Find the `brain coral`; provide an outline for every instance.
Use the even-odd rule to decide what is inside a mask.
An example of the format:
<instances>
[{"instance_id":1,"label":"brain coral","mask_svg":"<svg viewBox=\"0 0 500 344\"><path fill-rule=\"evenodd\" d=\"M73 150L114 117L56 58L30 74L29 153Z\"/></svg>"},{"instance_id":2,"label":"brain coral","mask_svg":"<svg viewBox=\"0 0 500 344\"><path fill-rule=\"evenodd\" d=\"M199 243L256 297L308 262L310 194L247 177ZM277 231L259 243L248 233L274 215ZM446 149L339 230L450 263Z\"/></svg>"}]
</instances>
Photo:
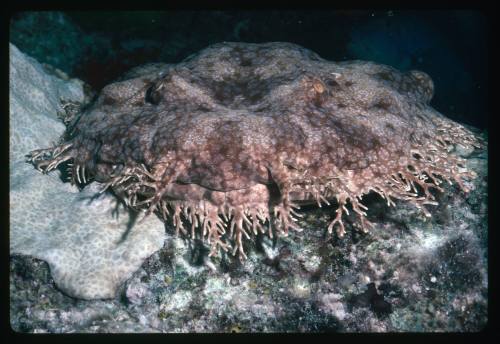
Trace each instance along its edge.
<instances>
[{"instance_id":1,"label":"brain coral","mask_svg":"<svg viewBox=\"0 0 500 344\"><path fill-rule=\"evenodd\" d=\"M28 159L40 170L47 173L64 163L70 169L72 182L83 186L94 180L103 184L103 191L109 188L131 208L145 212L145 217L154 211L166 220L171 219L177 230L204 238L211 246L212 256L221 248L245 258L243 239L259 232L286 235L289 228L300 230L296 223L296 208L305 203L329 204L334 201L337 206L328 230L344 235L343 213L352 211L358 215L360 227L365 231L371 224L366 219L366 207L361 202L362 196L372 191L384 198L388 205L394 205L394 199L407 200L430 216L424 205L437 204L431 189L442 190L440 184L455 182L467 192L467 181L475 175L454 152L455 146L478 147L482 144L470 131L440 114L429 105L433 92L433 83L429 76L419 71L400 72L388 66L363 61L333 62L324 60L311 51L289 43L248 44L244 43L220 43L207 48L176 65L154 64L134 69L118 81L106 86L92 106L68 123L68 130L60 145L32 152Z\"/></svg>"},{"instance_id":2,"label":"brain coral","mask_svg":"<svg viewBox=\"0 0 500 344\"><path fill-rule=\"evenodd\" d=\"M55 74L49 69L23 53L13 45L9 44L9 180L9 250L11 255L27 255L47 261L51 275L58 288L70 296L86 299L113 298L119 286L135 272L147 258L162 247L167 233L159 218L151 216L142 223L129 228L128 224L135 214L124 213L124 208L111 193L95 198L101 187L100 183L92 183L80 191L77 186L61 182L61 171L54 171L49 177L40 174L25 162L24 155L27 151L56 142L66 129L56 115L63 111L60 100L86 103L84 85L80 80L66 78L59 73ZM15 291L11 290L11 300L15 299Z\"/></svg>"}]
</instances>

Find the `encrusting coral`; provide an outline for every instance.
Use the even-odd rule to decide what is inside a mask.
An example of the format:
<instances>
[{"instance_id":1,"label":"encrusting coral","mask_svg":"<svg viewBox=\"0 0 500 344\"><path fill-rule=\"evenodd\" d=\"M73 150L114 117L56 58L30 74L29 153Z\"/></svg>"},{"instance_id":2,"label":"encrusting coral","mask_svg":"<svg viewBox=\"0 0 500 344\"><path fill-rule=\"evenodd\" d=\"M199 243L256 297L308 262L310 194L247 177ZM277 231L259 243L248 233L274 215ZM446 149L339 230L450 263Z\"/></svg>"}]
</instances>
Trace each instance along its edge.
<instances>
[{"instance_id":1,"label":"encrusting coral","mask_svg":"<svg viewBox=\"0 0 500 344\"><path fill-rule=\"evenodd\" d=\"M259 232L286 235L289 228L300 230L296 223L297 209L302 204L314 202L320 206L335 201L339 204L327 231L335 229L340 237L344 235L343 213L348 213L348 203L359 217L361 228L366 231L371 224L366 219L366 207L361 202L362 196L372 191L383 197L388 205L394 205L394 199L407 200L430 216L425 206L437 204L430 189L442 190L440 184L456 182L464 192L468 192L467 181L475 175L454 152L456 144L473 149L484 144L470 131L440 114L429 105L433 92L433 83L429 76L419 71L400 72L388 66L363 61L331 62L302 47L287 43L248 44L244 43L220 43L207 48L176 65L152 64L134 69L118 81L106 86L92 106L68 123L68 129L62 143L54 147L30 152L29 159L40 171L49 172L64 163L70 169L72 182L83 186L93 180L104 184L102 192L109 188L131 208L145 211L145 217L153 212L173 221L177 232L187 233L185 226L189 225L192 238L198 235L210 242L212 256L221 248L245 258L243 238Z\"/></svg>"}]
</instances>

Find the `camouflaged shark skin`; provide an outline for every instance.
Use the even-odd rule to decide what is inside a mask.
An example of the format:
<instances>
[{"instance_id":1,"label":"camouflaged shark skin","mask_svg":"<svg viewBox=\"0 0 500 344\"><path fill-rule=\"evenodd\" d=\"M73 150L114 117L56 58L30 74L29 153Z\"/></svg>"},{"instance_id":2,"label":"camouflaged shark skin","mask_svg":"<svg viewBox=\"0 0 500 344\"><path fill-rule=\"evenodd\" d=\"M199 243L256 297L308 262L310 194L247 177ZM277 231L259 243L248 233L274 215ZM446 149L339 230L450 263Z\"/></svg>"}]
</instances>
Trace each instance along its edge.
<instances>
[{"instance_id":1,"label":"camouflaged shark skin","mask_svg":"<svg viewBox=\"0 0 500 344\"><path fill-rule=\"evenodd\" d=\"M177 64L151 64L136 68L116 82L105 87L92 105L68 124L67 132L60 145L31 152L28 160L45 173L62 165L69 169L71 182L83 186L93 181L103 183L103 190L110 189L131 208L144 211L146 216L154 212L173 223L177 230L208 241L213 256L221 248L245 258L243 239L261 232L270 235L286 235L289 228L300 230L296 222L297 208L304 203L336 204L328 231L336 230L340 237L345 233L343 214L352 211L358 216L360 229L367 230L372 224L366 220L366 207L361 202L362 196L372 192L378 193L388 205L395 205L394 199L410 201L430 217L432 212L424 206L437 204L431 189L442 190L441 183L456 183L467 193L470 179L475 175L454 152L455 145L472 148L484 145L472 132L440 114L429 105L434 89L431 77L420 71L401 72L388 66L364 61L331 62L323 59L313 52L294 44L273 42L264 44L222 43L213 45Z\"/></svg>"}]
</instances>

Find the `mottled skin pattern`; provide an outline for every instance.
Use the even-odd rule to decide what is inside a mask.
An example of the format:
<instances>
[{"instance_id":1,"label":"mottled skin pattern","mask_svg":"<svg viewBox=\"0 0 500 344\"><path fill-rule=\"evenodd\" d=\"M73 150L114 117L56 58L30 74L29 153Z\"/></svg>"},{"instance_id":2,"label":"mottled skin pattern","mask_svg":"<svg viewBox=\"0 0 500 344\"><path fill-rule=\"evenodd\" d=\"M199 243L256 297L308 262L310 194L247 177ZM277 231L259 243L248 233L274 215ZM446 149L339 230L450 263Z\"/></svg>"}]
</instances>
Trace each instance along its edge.
<instances>
[{"instance_id":1,"label":"mottled skin pattern","mask_svg":"<svg viewBox=\"0 0 500 344\"><path fill-rule=\"evenodd\" d=\"M73 182L82 185L93 179L108 186L132 208L160 214L166 219L172 219L177 231L190 227L191 235L204 237L211 245L213 254L231 247L244 259L242 238L261 232L287 234L288 228L300 230L295 223L296 209L299 204L314 201L320 206L336 200L338 207L327 230L335 228L341 237L344 233L342 214L350 208L359 215L361 228L365 230L370 224L365 218L366 207L360 202L362 196L373 190L393 206L393 199L409 200L429 216L424 204L436 204L430 188L439 189L443 181L456 182L467 192L465 181L474 175L453 152L454 145L477 146L481 144L466 128L446 118L429 106L433 91L433 81L423 72L413 71L402 73L390 67L369 62L355 61L336 63L324 60L311 51L289 43L248 44L244 43L220 43L207 48L176 65L153 64L134 69L119 81L105 87L93 105L69 125L65 141L56 147L31 152L28 160L46 173L65 161L70 165Z\"/></svg>"}]
</instances>

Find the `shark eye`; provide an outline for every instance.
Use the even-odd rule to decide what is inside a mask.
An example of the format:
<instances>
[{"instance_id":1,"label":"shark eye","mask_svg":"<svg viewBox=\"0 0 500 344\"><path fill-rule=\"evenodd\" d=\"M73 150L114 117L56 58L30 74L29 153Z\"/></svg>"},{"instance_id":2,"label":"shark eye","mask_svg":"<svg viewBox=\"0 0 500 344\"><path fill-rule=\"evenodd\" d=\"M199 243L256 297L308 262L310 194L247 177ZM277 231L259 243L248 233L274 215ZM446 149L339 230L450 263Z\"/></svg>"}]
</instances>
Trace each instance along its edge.
<instances>
[{"instance_id":1,"label":"shark eye","mask_svg":"<svg viewBox=\"0 0 500 344\"><path fill-rule=\"evenodd\" d=\"M161 88L164 86L161 84L154 84L148 88L145 94L145 102L146 102L153 105L157 105L160 103L161 99Z\"/></svg>"}]
</instances>

